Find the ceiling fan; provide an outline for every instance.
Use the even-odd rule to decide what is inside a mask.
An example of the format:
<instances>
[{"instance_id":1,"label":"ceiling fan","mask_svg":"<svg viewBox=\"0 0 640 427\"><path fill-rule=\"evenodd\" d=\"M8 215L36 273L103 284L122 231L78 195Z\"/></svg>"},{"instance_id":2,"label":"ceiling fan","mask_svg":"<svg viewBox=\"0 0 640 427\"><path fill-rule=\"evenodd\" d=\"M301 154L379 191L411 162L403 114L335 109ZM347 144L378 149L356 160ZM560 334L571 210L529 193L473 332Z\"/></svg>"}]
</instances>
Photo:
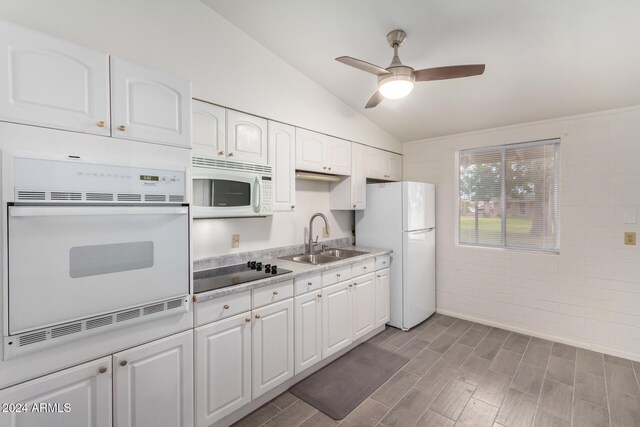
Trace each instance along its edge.
<instances>
[{"instance_id":1,"label":"ceiling fan","mask_svg":"<svg viewBox=\"0 0 640 427\"><path fill-rule=\"evenodd\" d=\"M401 62L398 55L398 49L406 38L406 34L403 30L397 29L388 33L387 38L390 45L394 50L394 56L391 63L386 69L370 63L348 56L343 56L335 59L340 62L378 76L378 90L369 100L364 108L371 108L377 106L384 98L391 99L399 99L409 94L412 90L415 82L458 78L484 74L485 64L480 64L449 66L415 70Z\"/></svg>"}]
</instances>

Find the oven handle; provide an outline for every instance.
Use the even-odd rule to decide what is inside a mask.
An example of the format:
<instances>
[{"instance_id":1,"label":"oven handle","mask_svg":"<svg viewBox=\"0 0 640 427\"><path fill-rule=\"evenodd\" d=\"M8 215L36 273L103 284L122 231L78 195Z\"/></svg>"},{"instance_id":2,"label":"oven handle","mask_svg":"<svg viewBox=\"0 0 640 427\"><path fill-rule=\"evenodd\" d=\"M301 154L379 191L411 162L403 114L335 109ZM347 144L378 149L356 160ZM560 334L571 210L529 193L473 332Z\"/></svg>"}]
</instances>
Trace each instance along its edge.
<instances>
[{"instance_id":1,"label":"oven handle","mask_svg":"<svg viewBox=\"0 0 640 427\"><path fill-rule=\"evenodd\" d=\"M188 213L188 207L160 207L156 206L150 207L86 207L81 206L69 207L63 207L59 206L53 207L48 207L40 206L36 207L12 206L9 211L11 217L28 217L51 216L79 216L102 215L184 215Z\"/></svg>"}]
</instances>

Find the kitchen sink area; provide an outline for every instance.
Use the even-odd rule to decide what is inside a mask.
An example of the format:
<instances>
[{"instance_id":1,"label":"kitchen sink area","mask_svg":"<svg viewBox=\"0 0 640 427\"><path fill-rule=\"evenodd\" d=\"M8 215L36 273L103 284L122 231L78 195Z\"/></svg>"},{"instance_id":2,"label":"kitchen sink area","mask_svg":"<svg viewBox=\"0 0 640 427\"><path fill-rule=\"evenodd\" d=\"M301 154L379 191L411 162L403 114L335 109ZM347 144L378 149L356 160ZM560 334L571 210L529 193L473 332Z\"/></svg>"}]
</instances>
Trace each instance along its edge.
<instances>
[{"instance_id":1,"label":"kitchen sink area","mask_svg":"<svg viewBox=\"0 0 640 427\"><path fill-rule=\"evenodd\" d=\"M362 255L367 254L364 252L355 250L335 248L330 248L316 253L308 253L286 256L279 258L286 260L302 263L317 265L325 264Z\"/></svg>"}]
</instances>

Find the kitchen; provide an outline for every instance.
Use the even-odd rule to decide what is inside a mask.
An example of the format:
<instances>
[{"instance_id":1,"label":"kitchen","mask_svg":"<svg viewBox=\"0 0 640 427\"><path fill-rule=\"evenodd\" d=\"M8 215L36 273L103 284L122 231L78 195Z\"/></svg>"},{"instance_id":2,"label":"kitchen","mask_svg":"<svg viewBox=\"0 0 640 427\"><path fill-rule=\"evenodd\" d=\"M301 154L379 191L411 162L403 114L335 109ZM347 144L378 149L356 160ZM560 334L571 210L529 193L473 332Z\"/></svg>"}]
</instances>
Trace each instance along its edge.
<instances>
[{"instance_id":1,"label":"kitchen","mask_svg":"<svg viewBox=\"0 0 640 427\"><path fill-rule=\"evenodd\" d=\"M287 63L286 53L273 53L265 47L269 37L258 43L245 22L219 2L216 12L202 2L116 2L105 8L103 4L67 0L41 4L34 2L2 2L0 16L8 21L144 67L191 81L191 97L231 112L245 112L256 117L327 135L402 157L402 180L428 182L436 184L437 310L439 314L635 361L639 360L637 248L623 243L624 232L637 232L638 174L632 158L637 157L638 95L632 66L619 68L618 84L596 92L600 68L574 82L591 88L580 101L580 109L563 108L560 98L543 105L553 111L526 115L514 103L500 113L479 110L453 132L445 129L452 119L433 120L434 132L419 135L394 110L406 102L429 104L418 88L402 101L383 103L366 116L363 107L376 83L372 77L333 61L338 55L352 55L384 65L391 55L383 36L398 25L410 34L400 53L407 63L422 66L480 62L488 64L484 76L455 80L471 91L500 71L504 59L483 54L441 58L439 64L414 59L421 47L414 35L419 28L388 21L359 44L335 45L329 56L308 59L332 62L343 84L353 84L358 108L343 101ZM561 253L553 254L459 245L456 159L460 150L561 138ZM209 259L226 256L230 266L234 257L269 249L288 248L293 256L308 239L309 220L317 211L326 215L329 237L324 237L322 219L315 219L313 226L320 245L350 244L355 220L353 210L332 210L331 183L293 178L295 202L265 218L197 219L190 222L193 271L203 270ZM132 165L156 165L190 167L192 150L154 143L113 143L119 139L6 123L2 123L3 172L6 168L4 150L43 154L53 151L71 154L84 144L91 145L81 154L113 164L129 158ZM110 333L95 353L110 357L109 377L118 351L189 329L196 303L176 317L157 318L129 337ZM609 406L590 402L590 410L607 407L606 421L621 426L638 412L638 402L633 384L619 392L609 373L602 382L609 394ZM97 359L70 348L49 362L33 360L26 380L3 367L3 388ZM272 411L272 423L303 407L311 419L315 413L287 395L261 408L263 414ZM598 43L581 33L606 58L627 56L608 46L625 47L627 42L616 43L621 34L609 34L606 24L592 35L606 34ZM101 407L108 424L121 425L117 394L109 391L108 407ZM635 364L605 359L606 372L634 374ZM394 413L401 414L399 402L370 399L359 410L399 407ZM615 11L617 23L638 14L633 5L624 3ZM515 93L532 98L540 82L509 88ZM397 400L407 403L423 389L407 385ZM433 87L433 95L445 100L454 80ZM460 94L448 104L451 112L472 100ZM182 395L187 408L197 400L197 391ZM268 18L296 20L294 15L279 17L275 8ZM629 32L625 40L633 40L632 26L617 25ZM434 412L424 403L416 415ZM113 103L109 125L117 127ZM544 408L542 397L532 406ZM553 36L540 42L548 48ZM137 174L173 177L154 172ZM490 403L476 397L465 401ZM381 424L392 425L391 415ZM403 337L386 344L401 344ZM3 187L3 200L7 200L7 187ZM185 347L185 358L194 353ZM576 53L572 59L586 61ZM188 201L192 187L186 187ZM616 403L610 396L622 396Z\"/></svg>"}]
</instances>

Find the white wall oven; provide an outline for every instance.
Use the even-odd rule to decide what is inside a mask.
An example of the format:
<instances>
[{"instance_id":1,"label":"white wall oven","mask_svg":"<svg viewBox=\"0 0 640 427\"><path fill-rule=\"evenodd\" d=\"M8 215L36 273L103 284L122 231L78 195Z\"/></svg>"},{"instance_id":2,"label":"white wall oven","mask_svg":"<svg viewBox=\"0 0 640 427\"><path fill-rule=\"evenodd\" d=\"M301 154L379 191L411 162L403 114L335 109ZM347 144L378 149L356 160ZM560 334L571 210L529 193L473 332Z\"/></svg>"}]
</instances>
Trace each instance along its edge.
<instances>
[{"instance_id":1,"label":"white wall oven","mask_svg":"<svg viewBox=\"0 0 640 427\"><path fill-rule=\"evenodd\" d=\"M202 157L192 157L193 201L192 206L194 218L258 217L272 215L272 170L271 166L213 159Z\"/></svg>"},{"instance_id":2,"label":"white wall oven","mask_svg":"<svg viewBox=\"0 0 640 427\"><path fill-rule=\"evenodd\" d=\"M97 164L67 159L42 158L14 155L9 161L11 173L5 173L3 179L10 179L11 200L7 205L7 226L4 314L4 359L105 330L188 310L189 278L189 207L184 204L186 179L184 168L148 167Z\"/></svg>"}]
</instances>

